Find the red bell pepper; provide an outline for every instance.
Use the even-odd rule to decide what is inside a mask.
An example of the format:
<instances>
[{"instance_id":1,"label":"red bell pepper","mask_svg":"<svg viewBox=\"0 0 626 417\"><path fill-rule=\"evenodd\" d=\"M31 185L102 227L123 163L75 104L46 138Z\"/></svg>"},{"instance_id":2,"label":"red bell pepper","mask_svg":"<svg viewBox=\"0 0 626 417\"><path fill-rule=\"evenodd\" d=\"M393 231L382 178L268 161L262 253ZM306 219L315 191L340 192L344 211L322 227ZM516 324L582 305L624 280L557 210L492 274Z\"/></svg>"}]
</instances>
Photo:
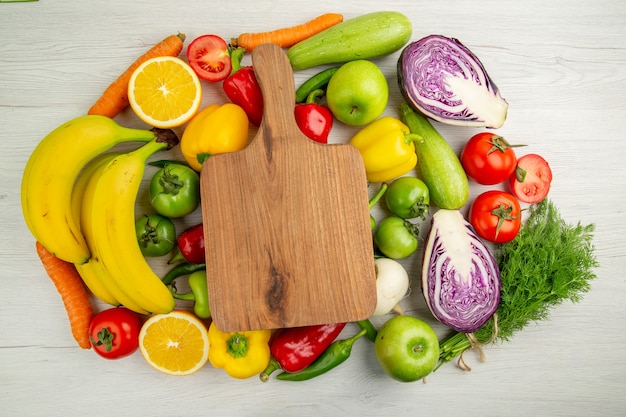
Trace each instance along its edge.
<instances>
[{"instance_id":1,"label":"red bell pepper","mask_svg":"<svg viewBox=\"0 0 626 417\"><path fill-rule=\"evenodd\" d=\"M183 260L193 264L201 264L205 262L205 248L204 241L203 224L201 223L187 229L181 233L177 240L177 253L168 262L169 265Z\"/></svg>"},{"instance_id":2,"label":"red bell pepper","mask_svg":"<svg viewBox=\"0 0 626 417\"><path fill-rule=\"evenodd\" d=\"M295 119L301 131L309 138L317 142L326 144L328 141L328 136L333 124L333 117L332 113L328 107L316 103L316 99L324 94L323 89L316 89L309 94L305 103L295 105Z\"/></svg>"},{"instance_id":3,"label":"red bell pepper","mask_svg":"<svg viewBox=\"0 0 626 417\"><path fill-rule=\"evenodd\" d=\"M305 368L321 355L338 336L347 323L338 323L334 324L316 325L281 329L276 332L271 341L270 350L272 356L278 363L283 370L287 372L296 372Z\"/></svg>"},{"instance_id":4,"label":"red bell pepper","mask_svg":"<svg viewBox=\"0 0 626 417\"><path fill-rule=\"evenodd\" d=\"M232 71L230 76L223 81L222 86L225 93L232 103L236 104L243 108L248 117L249 121L254 125L259 126L261 122L263 114L263 96L252 66L240 66L244 55L245 49L241 48L236 48L231 53Z\"/></svg>"}]
</instances>

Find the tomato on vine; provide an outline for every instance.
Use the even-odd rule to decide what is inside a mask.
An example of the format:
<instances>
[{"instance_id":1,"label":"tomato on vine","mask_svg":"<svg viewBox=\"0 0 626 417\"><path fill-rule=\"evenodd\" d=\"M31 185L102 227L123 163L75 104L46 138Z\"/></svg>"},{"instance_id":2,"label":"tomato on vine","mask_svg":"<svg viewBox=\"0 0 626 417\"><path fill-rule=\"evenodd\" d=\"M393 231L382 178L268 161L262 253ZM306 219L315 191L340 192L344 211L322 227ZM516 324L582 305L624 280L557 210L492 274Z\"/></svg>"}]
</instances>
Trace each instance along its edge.
<instances>
[{"instance_id":1,"label":"tomato on vine","mask_svg":"<svg viewBox=\"0 0 626 417\"><path fill-rule=\"evenodd\" d=\"M500 183L508 179L514 171L516 166L516 155L513 148L525 145L510 145L505 138L496 134L487 132L483 132L472 136L465 145L462 151L460 159L464 169L467 175L476 182L483 185L491 185Z\"/></svg>"},{"instance_id":2,"label":"tomato on vine","mask_svg":"<svg viewBox=\"0 0 626 417\"><path fill-rule=\"evenodd\" d=\"M491 190L478 195L470 207L469 216L469 222L480 237L488 241L499 244L508 242L514 239L517 235L521 227L522 218L520 205L517 199L511 193L495 190Z\"/></svg>"}]
</instances>

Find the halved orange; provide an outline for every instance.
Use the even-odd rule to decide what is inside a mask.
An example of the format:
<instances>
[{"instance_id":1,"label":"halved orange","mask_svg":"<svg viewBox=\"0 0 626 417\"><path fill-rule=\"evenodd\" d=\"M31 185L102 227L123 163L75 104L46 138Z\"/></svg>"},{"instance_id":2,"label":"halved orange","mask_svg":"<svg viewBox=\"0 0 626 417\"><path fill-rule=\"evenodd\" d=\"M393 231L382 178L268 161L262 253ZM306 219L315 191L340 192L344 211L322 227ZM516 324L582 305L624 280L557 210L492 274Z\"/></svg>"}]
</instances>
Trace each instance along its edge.
<instances>
[{"instance_id":1,"label":"halved orange","mask_svg":"<svg viewBox=\"0 0 626 417\"><path fill-rule=\"evenodd\" d=\"M142 326L139 336L139 348L145 360L154 368L169 375L189 375L201 369L208 361L209 346L208 333L207 329L203 322L190 312L179 310L175 310L166 314L155 314L149 317Z\"/></svg>"},{"instance_id":2,"label":"halved orange","mask_svg":"<svg viewBox=\"0 0 626 417\"><path fill-rule=\"evenodd\" d=\"M202 89L199 79L191 67L184 61L176 57L162 56L149 59L140 65L133 73L129 81L128 90L128 95L130 106L139 118L151 126L164 129L178 127L190 120L196 113L200 107L202 96Z\"/></svg>"}]
</instances>

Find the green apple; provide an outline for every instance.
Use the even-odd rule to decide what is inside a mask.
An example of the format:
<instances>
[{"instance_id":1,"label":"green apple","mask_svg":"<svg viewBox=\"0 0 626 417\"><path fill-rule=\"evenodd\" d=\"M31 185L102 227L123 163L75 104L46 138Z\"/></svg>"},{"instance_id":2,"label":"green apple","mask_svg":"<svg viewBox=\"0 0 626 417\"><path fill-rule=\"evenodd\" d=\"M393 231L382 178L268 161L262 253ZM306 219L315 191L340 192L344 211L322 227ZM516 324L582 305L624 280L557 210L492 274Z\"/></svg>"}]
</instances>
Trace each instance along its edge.
<instances>
[{"instance_id":1,"label":"green apple","mask_svg":"<svg viewBox=\"0 0 626 417\"><path fill-rule=\"evenodd\" d=\"M383 324L379 330L375 342L375 354L383 370L391 377L402 382L410 382L422 379L433 371L438 362L439 356L439 342L436 333L429 324L415 317L406 315L399 315L393 317Z\"/></svg>"},{"instance_id":2,"label":"green apple","mask_svg":"<svg viewBox=\"0 0 626 417\"><path fill-rule=\"evenodd\" d=\"M336 119L350 126L363 126L377 119L384 111L388 103L389 87L386 78L378 66L369 60L355 60L343 64L331 78L327 86L326 97L328 106Z\"/></svg>"}]
</instances>

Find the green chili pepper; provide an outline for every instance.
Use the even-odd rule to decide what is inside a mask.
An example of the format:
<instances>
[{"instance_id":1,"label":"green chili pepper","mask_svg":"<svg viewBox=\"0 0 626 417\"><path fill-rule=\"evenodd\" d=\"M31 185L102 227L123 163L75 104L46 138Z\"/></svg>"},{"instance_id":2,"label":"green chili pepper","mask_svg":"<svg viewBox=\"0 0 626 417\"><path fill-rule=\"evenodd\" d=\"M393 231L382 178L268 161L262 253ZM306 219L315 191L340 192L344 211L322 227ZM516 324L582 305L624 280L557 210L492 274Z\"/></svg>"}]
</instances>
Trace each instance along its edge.
<instances>
[{"instance_id":1,"label":"green chili pepper","mask_svg":"<svg viewBox=\"0 0 626 417\"><path fill-rule=\"evenodd\" d=\"M164 277L162 278L162 282L166 285L170 285L176 278L184 275L188 275L192 273L197 271L206 269L205 263L200 263L198 264L186 262L177 265L168 271Z\"/></svg>"},{"instance_id":2,"label":"green chili pepper","mask_svg":"<svg viewBox=\"0 0 626 417\"><path fill-rule=\"evenodd\" d=\"M306 101L310 93L315 90L321 89L327 85L330 79L339 68L339 66L328 68L316 74L303 83L296 91L296 103L302 103Z\"/></svg>"},{"instance_id":3,"label":"green chili pepper","mask_svg":"<svg viewBox=\"0 0 626 417\"><path fill-rule=\"evenodd\" d=\"M347 339L334 341L311 365L301 371L292 373L284 372L277 375L277 379L288 381L301 381L313 378L329 371L347 360L351 353L354 342L367 333L367 329L362 329L359 333Z\"/></svg>"},{"instance_id":4,"label":"green chili pepper","mask_svg":"<svg viewBox=\"0 0 626 417\"><path fill-rule=\"evenodd\" d=\"M188 283L194 297L194 313L200 318L210 318L211 316L208 295L206 270L200 270L191 274L188 279Z\"/></svg>"},{"instance_id":5,"label":"green chili pepper","mask_svg":"<svg viewBox=\"0 0 626 417\"><path fill-rule=\"evenodd\" d=\"M376 337L378 332L376 328L374 326L369 319L366 319L355 322L359 327L361 329L367 330L366 331L366 336L370 341L375 342Z\"/></svg>"},{"instance_id":6,"label":"green chili pepper","mask_svg":"<svg viewBox=\"0 0 626 417\"><path fill-rule=\"evenodd\" d=\"M190 274L188 278L188 284L191 291L186 293L177 293L174 285L169 286L173 296L177 299L194 301L193 311L197 317L206 319L211 317L208 295L206 270L199 270Z\"/></svg>"}]
</instances>

